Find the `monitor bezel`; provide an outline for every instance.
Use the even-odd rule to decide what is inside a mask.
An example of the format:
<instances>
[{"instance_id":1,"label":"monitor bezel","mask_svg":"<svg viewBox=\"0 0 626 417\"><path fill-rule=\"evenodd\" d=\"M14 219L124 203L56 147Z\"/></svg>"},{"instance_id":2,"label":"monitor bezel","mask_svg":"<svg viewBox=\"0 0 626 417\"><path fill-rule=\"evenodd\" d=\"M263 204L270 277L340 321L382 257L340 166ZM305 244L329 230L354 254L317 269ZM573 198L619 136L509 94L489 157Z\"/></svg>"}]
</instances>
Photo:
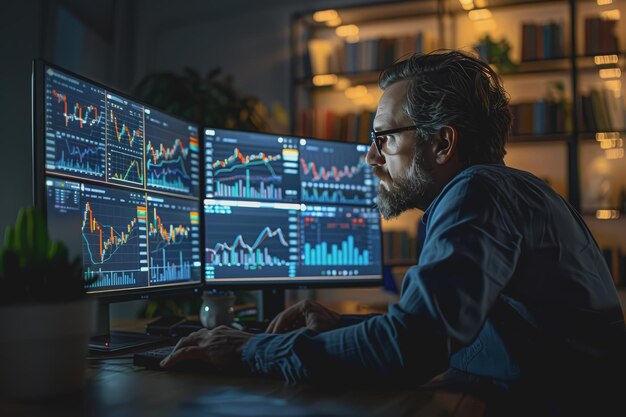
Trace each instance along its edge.
<instances>
[{"instance_id":1,"label":"monitor bezel","mask_svg":"<svg viewBox=\"0 0 626 417\"><path fill-rule=\"evenodd\" d=\"M383 287L384 283L385 267L384 263L382 222L379 229L380 237L380 251L381 255L380 274L380 278L355 279L353 278L329 278L329 281L325 281L326 277L310 281L299 278L292 278L300 282L290 282L287 280L279 282L270 283L262 282L254 282L249 279L240 282L232 281L219 282L219 279L213 280L207 280L205 277L205 267L206 265L205 254L206 243L203 235L202 250L203 278L207 289L214 289L218 290L231 287L237 290L256 290L268 288L289 289L311 289L368 288ZM207 129L230 132L279 137L282 136L297 139L313 140L330 143L336 143L344 145L369 145L363 143L342 141L342 140L319 138L311 136L304 136L287 133L282 133L265 132L236 129L220 128L203 126L202 128L203 142L203 149L206 142L205 133ZM204 201L206 198L206 191L205 172L203 169L202 176L203 178L201 199L202 201L202 217L204 222ZM346 205L346 207L363 207L361 206L354 206ZM256 278L255 281L262 281L262 278Z\"/></svg>"},{"instance_id":2,"label":"monitor bezel","mask_svg":"<svg viewBox=\"0 0 626 417\"><path fill-rule=\"evenodd\" d=\"M32 123L33 171L33 200L34 206L41 210L47 218L46 186L45 151L45 69L48 67L95 86L151 109L162 112L168 116L197 127L198 131L199 151L199 162L204 156L203 135L202 126L196 123L171 114L167 111L138 99L128 94L115 89L42 59L34 59L32 69ZM197 293L203 289L204 281L204 264L201 259L200 281L191 283L184 283L153 287L130 288L124 289L87 292L87 296L110 302L157 298L186 294ZM203 232L204 228L204 217L200 216L201 245L200 254L204 252ZM203 193L204 178L203 169L200 169L199 191ZM198 197L198 212L203 214L203 198ZM103 186L100 182L87 179L75 179L80 181ZM57 178L66 178L63 176L53 176ZM121 189L114 186L113 189Z\"/></svg>"}]
</instances>

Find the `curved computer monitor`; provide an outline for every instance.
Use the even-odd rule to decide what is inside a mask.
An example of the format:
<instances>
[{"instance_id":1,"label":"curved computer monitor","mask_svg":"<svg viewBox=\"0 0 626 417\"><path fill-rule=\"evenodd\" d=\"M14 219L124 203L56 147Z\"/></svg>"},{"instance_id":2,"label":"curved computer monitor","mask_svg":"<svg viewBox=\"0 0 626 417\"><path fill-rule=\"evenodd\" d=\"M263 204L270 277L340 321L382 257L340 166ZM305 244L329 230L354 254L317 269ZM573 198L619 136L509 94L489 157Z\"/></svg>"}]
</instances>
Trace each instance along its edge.
<instances>
[{"instance_id":1,"label":"curved computer monitor","mask_svg":"<svg viewBox=\"0 0 626 417\"><path fill-rule=\"evenodd\" d=\"M173 117L114 90L42 61L35 61L33 81L33 131L35 204L46 212L50 237L68 244L72 256L81 255L86 279L98 277L87 289L88 294L110 301L141 297L154 293L199 289L202 283L200 193L201 188L199 127L193 123Z\"/></svg>"},{"instance_id":2,"label":"curved computer monitor","mask_svg":"<svg viewBox=\"0 0 626 417\"><path fill-rule=\"evenodd\" d=\"M342 286L365 285L378 286L382 285L381 222L379 213L374 204L376 181L365 159L369 146L362 144L294 137L284 135L204 128L205 173L204 212L204 269L205 285L211 287L255 287Z\"/></svg>"}]
</instances>

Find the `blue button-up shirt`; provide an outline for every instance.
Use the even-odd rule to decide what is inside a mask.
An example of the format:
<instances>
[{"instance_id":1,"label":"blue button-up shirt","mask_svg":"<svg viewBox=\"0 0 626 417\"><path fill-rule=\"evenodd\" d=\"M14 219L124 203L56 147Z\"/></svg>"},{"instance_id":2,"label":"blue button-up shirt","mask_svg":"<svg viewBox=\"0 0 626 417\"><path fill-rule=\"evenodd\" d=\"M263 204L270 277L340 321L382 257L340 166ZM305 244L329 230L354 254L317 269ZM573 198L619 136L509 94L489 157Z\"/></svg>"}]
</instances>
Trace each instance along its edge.
<instances>
[{"instance_id":1,"label":"blue button-up shirt","mask_svg":"<svg viewBox=\"0 0 626 417\"><path fill-rule=\"evenodd\" d=\"M285 334L256 334L244 348L243 361L253 373L280 376L289 382L422 384L449 367L511 385L541 381L546 384L568 378L568 369L601 371L617 355L626 355L624 319L610 272L598 246L580 215L543 181L529 173L496 164L472 166L461 172L447 184L422 216L418 236L420 251L417 265L409 269L403 281L401 298L383 315L343 318L344 327L321 333L303 329Z\"/></svg>"}]
</instances>

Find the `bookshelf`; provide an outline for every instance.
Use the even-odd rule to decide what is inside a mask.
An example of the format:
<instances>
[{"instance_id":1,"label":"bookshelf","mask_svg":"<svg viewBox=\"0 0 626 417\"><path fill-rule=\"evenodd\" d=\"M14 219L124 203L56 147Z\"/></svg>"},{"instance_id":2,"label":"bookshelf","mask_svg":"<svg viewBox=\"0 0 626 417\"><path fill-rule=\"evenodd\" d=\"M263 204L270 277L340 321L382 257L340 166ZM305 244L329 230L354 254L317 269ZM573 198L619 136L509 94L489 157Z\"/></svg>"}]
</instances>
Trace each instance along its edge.
<instances>
[{"instance_id":1,"label":"bookshelf","mask_svg":"<svg viewBox=\"0 0 626 417\"><path fill-rule=\"evenodd\" d=\"M432 0L428 1L394 1L333 9L335 22L316 21L315 10L296 14L292 20L292 101L291 128L296 135L341 139L366 143L377 103L382 93L377 85L379 71L411 49L424 52L439 48L452 48L478 52L498 70L511 97L511 106L515 120L505 159L507 165L530 171L547 181L577 209L581 212L605 253L617 283L626 286L626 161L623 142L626 137L626 118L623 75L626 65L626 0ZM408 246L415 237L420 212L408 214L395 221L382 223L387 240L400 239L394 233L408 232ZM405 265L410 259L386 259L388 265ZM493 44L509 52L505 55L494 53ZM342 34L337 25L349 27ZM394 244L388 241L384 244L390 248Z\"/></svg>"}]
</instances>

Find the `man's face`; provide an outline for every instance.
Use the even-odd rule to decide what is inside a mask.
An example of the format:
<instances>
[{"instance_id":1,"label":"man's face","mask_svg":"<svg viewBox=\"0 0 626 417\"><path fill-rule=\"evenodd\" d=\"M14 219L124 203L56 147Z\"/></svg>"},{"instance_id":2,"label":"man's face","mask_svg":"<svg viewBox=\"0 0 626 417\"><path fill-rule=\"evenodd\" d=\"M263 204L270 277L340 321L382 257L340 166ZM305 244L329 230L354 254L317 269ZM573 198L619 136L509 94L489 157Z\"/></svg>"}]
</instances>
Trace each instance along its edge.
<instances>
[{"instance_id":1,"label":"man's face","mask_svg":"<svg viewBox=\"0 0 626 417\"><path fill-rule=\"evenodd\" d=\"M426 205L425 197L434 182L431 173L430 165L425 154L426 144L416 136L416 131L405 131L385 136L381 146L382 156L379 156L375 146L371 145L367 157L367 162L373 166L373 172L380 180L380 186L377 196L377 205L382 216L386 219L391 219L410 209L417 208L424 210ZM402 108L405 98L408 81L400 81L390 86L385 90L379 103L374 123L374 131L380 131L409 126L413 125L412 121L405 113Z\"/></svg>"}]
</instances>

